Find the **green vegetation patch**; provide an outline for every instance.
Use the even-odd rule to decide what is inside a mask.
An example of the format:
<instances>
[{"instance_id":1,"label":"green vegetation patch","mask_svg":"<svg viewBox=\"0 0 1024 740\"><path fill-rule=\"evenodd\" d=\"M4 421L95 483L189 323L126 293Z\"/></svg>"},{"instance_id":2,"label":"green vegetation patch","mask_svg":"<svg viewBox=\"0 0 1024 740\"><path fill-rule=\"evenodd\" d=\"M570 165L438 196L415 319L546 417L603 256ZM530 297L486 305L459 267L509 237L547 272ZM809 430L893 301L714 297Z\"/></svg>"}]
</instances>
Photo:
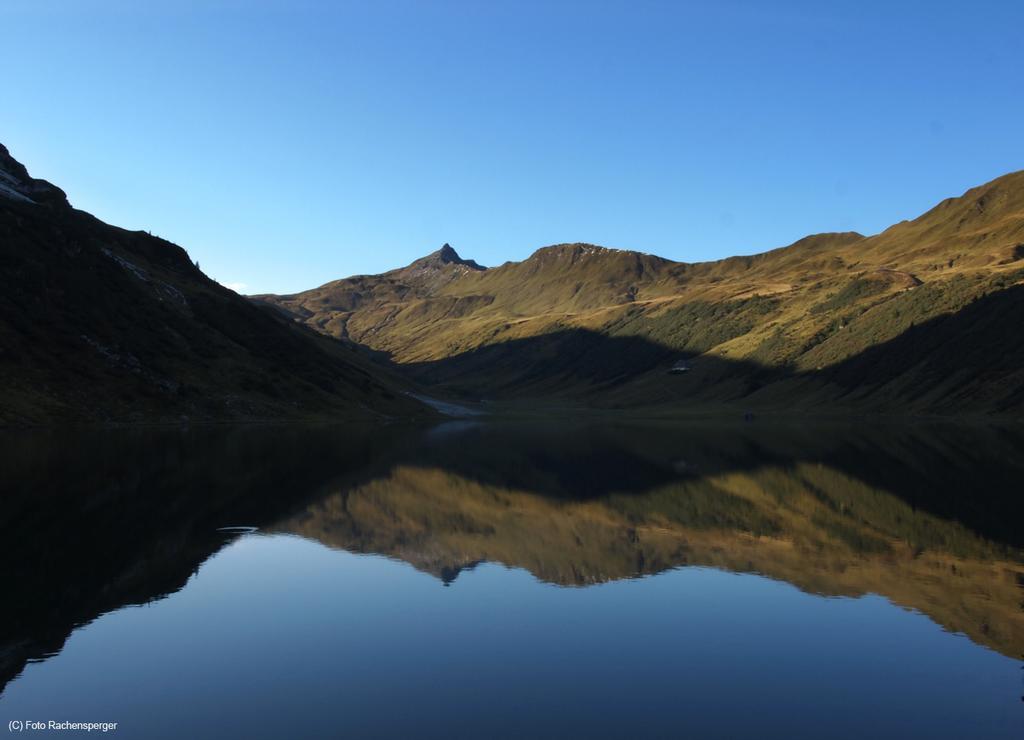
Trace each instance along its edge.
<instances>
[{"instance_id":1,"label":"green vegetation patch","mask_svg":"<svg viewBox=\"0 0 1024 740\"><path fill-rule=\"evenodd\" d=\"M886 292L888 285L883 281L864 278L858 278L849 283L838 292L811 308L809 313L816 315L848 307L866 298Z\"/></svg>"},{"instance_id":2,"label":"green vegetation patch","mask_svg":"<svg viewBox=\"0 0 1024 740\"><path fill-rule=\"evenodd\" d=\"M761 296L755 296L746 299L716 303L701 301L684 304L653 317L637 315L638 321L612 328L612 334L638 334L657 344L690 354L700 354L726 342L750 332L778 309L779 299Z\"/></svg>"}]
</instances>

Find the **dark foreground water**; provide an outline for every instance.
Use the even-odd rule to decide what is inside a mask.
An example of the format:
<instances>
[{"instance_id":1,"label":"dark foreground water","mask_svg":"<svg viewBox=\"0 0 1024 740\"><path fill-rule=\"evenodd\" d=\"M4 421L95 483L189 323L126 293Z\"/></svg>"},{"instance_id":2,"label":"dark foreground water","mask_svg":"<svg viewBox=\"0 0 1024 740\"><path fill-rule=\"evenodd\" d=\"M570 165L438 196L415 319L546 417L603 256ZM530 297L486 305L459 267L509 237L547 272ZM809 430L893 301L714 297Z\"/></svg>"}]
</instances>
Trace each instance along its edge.
<instances>
[{"instance_id":1,"label":"dark foreground water","mask_svg":"<svg viewBox=\"0 0 1024 740\"><path fill-rule=\"evenodd\" d=\"M833 737L1024 738L1024 439L1018 429L776 426L746 425L634 426L450 424L430 429L261 428L2 436L2 607L0 626L0 718L5 722L117 722L116 737Z\"/></svg>"}]
</instances>

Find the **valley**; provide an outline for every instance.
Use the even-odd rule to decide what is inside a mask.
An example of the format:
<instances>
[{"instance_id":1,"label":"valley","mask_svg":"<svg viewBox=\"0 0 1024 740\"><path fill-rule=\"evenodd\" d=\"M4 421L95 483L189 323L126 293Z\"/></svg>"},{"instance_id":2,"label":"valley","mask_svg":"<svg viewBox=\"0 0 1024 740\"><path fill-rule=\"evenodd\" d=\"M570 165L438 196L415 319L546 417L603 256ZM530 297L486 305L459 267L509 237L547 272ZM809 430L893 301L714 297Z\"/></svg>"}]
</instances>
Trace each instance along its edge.
<instances>
[{"instance_id":1,"label":"valley","mask_svg":"<svg viewBox=\"0 0 1024 740\"><path fill-rule=\"evenodd\" d=\"M240 296L205 276L183 248L144 232L120 230L72 207L59 187L36 179L3 148L0 152L0 424L103 423L173 423L222 420L423 418L488 412L492 415L608 413L660 416L731 414L1021 416L1024 404L1024 244L1024 171L1003 176L871 237L850 232L813 235L771 252L693 264L582 243L539 248L528 259L486 268L447 245L401 269L346 278L298 294Z\"/></svg>"},{"instance_id":2,"label":"valley","mask_svg":"<svg viewBox=\"0 0 1024 740\"><path fill-rule=\"evenodd\" d=\"M779 410L931 414L1017 414L1024 406L1024 340L1006 327L1020 325L1024 312L1024 173L1013 173L943 202L923 215L868 238L856 233L818 234L766 253L695 264L679 263L651 255L584 244L565 244L539 249L526 260L484 269L447 245L406 267L379 275L348 277L299 294L253 296L314 330L369 349L388 366L421 383L474 399L550 402L564 398L607 409L673 408L678 411L710 404ZM682 360L688 369L671 377L667 371Z\"/></svg>"}]
</instances>

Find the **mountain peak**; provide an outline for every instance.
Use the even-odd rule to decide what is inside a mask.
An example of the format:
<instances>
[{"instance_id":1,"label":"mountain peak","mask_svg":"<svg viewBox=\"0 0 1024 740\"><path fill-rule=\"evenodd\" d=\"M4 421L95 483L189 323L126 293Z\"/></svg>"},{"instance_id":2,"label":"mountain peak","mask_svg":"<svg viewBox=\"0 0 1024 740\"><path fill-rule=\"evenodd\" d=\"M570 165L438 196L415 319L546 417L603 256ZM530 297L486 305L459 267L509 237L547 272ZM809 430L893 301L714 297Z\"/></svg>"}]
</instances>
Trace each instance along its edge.
<instances>
[{"instance_id":1,"label":"mountain peak","mask_svg":"<svg viewBox=\"0 0 1024 740\"><path fill-rule=\"evenodd\" d=\"M0 195L10 200L25 202L34 204L47 203L67 206L67 199L63 190L44 180L31 177L24 166L11 156L7 148L0 143Z\"/></svg>"},{"instance_id":2,"label":"mountain peak","mask_svg":"<svg viewBox=\"0 0 1024 740\"><path fill-rule=\"evenodd\" d=\"M451 245L445 242L440 249L412 263L410 267L418 267L441 266L452 264L459 265L475 270L481 270L486 269L473 260L464 260Z\"/></svg>"}]
</instances>

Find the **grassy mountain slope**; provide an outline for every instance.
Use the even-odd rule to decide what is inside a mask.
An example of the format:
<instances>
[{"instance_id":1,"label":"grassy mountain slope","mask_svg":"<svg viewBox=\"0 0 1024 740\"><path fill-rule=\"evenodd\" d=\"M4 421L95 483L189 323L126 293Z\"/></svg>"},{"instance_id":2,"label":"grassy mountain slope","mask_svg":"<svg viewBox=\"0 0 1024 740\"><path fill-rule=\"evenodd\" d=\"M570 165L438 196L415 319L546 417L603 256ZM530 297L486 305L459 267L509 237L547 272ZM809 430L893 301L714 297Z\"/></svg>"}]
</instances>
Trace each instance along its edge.
<instances>
[{"instance_id":1,"label":"grassy mountain slope","mask_svg":"<svg viewBox=\"0 0 1024 740\"><path fill-rule=\"evenodd\" d=\"M56 421L118 421L247 418L320 415L371 416L421 413L421 406L402 394L403 385L353 349L281 317L280 312L257 306L206 277L180 247L145 233L115 228L71 207L58 187L34 178L0 146L0 423L44 423Z\"/></svg>"},{"instance_id":2,"label":"grassy mountain slope","mask_svg":"<svg viewBox=\"0 0 1024 740\"><path fill-rule=\"evenodd\" d=\"M478 397L570 395L600 404L629 406L711 399L790 405L801 402L883 410L1014 413L1024 409L1024 339L1011 328L1024 321L1024 309L1014 296L1024 285L1024 172L1016 172L945 201L913 221L902 222L871 238L854 233L819 234L762 254L694 264L678 263L649 255L580 244L541 248L525 261L482 270L449 267L443 280L415 286L399 271L338 281L294 296L259 296L316 329L377 349L418 378ZM855 391L845 379L862 370L870 374L869 393ZM691 358L693 371L668 378L665 371L680 358ZM894 391L896 380L915 390L915 399ZM968 353L954 351L958 343L971 347Z\"/></svg>"}]
</instances>

